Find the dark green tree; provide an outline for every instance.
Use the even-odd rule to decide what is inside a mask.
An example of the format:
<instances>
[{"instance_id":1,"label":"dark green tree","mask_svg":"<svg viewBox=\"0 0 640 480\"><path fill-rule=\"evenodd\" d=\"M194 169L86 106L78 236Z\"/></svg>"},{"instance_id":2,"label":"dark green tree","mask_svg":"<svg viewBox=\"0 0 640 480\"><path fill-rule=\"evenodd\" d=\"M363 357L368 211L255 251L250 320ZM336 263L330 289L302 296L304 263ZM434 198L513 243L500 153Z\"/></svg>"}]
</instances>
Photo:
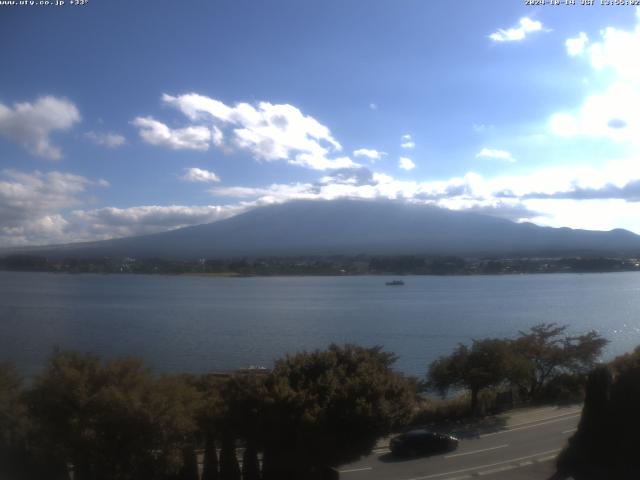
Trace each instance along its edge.
<instances>
[{"instance_id":1,"label":"dark green tree","mask_svg":"<svg viewBox=\"0 0 640 480\"><path fill-rule=\"evenodd\" d=\"M512 368L513 350L510 341L501 339L473 340L471 347L461 344L448 356L443 356L431 363L427 374L429 387L445 395L451 387L465 388L469 390L471 397L471 413L478 413L478 400L480 391L485 388L496 387L508 381L513 374Z\"/></svg>"},{"instance_id":2,"label":"dark green tree","mask_svg":"<svg viewBox=\"0 0 640 480\"><path fill-rule=\"evenodd\" d=\"M215 439L208 435L205 439L205 445L203 461L203 465L202 480L219 480L218 461Z\"/></svg>"},{"instance_id":3,"label":"dark green tree","mask_svg":"<svg viewBox=\"0 0 640 480\"><path fill-rule=\"evenodd\" d=\"M147 405L152 425L154 452L162 452L158 457L161 472L173 473L183 468L184 457L185 452L194 448L198 440L197 434L199 430L196 415L202 400L200 393L194 388L190 375L165 375L156 380L153 385L151 398Z\"/></svg>"},{"instance_id":4,"label":"dark green tree","mask_svg":"<svg viewBox=\"0 0 640 480\"><path fill-rule=\"evenodd\" d=\"M227 416L221 392L228 379L217 375L208 374L192 379L192 383L200 395L200 401L195 414L197 420L200 437L200 444L204 446L204 450L202 480L219 480L219 462L217 450L226 421Z\"/></svg>"},{"instance_id":5,"label":"dark green tree","mask_svg":"<svg viewBox=\"0 0 640 480\"><path fill-rule=\"evenodd\" d=\"M577 480L622 479L640 479L640 458L638 454L637 439L640 424L640 352L637 348L636 352L619 357L607 366L599 366L590 373L587 383L585 402L577 431L569 440L567 447L560 454L557 461L557 472L553 478L558 479L573 478Z\"/></svg>"},{"instance_id":6,"label":"dark green tree","mask_svg":"<svg viewBox=\"0 0 640 480\"><path fill-rule=\"evenodd\" d=\"M222 438L222 442L220 456L220 480L241 480L241 473L237 458L235 439L233 434L231 431L223 432Z\"/></svg>"},{"instance_id":7,"label":"dark green tree","mask_svg":"<svg viewBox=\"0 0 640 480\"><path fill-rule=\"evenodd\" d=\"M183 463L179 475L180 480L199 480L198 467L198 461L196 452L193 446L183 448Z\"/></svg>"},{"instance_id":8,"label":"dark green tree","mask_svg":"<svg viewBox=\"0 0 640 480\"><path fill-rule=\"evenodd\" d=\"M405 424L411 414L416 394L414 384L391 369L396 357L392 354L383 351L381 347L365 348L352 345L331 345L327 350L301 353L278 361L265 383L265 409L261 426L264 444L263 477L267 480L277 478L281 480L305 478L312 478L328 468L352 461L371 451L378 438Z\"/></svg>"},{"instance_id":9,"label":"dark green tree","mask_svg":"<svg viewBox=\"0 0 640 480\"><path fill-rule=\"evenodd\" d=\"M260 476L258 457L258 450L263 441L260 426L265 413L265 374L249 372L232 375L225 383L220 391L224 405L223 409L225 418L223 428L230 432L234 432L234 435L244 443L245 447L243 454L243 480L256 480Z\"/></svg>"},{"instance_id":10,"label":"dark green tree","mask_svg":"<svg viewBox=\"0 0 640 480\"><path fill-rule=\"evenodd\" d=\"M192 442L195 423L192 417L193 406L197 396L187 383L178 378L164 378L157 381L138 359L126 359L103 362L95 356L73 352L55 352L45 372L36 379L28 395L30 415L38 429L36 436L40 447L56 458L74 465L75 479L80 480L87 478L92 480L153 478L180 471L183 464L183 449Z\"/></svg>"},{"instance_id":11,"label":"dark green tree","mask_svg":"<svg viewBox=\"0 0 640 480\"><path fill-rule=\"evenodd\" d=\"M258 458L258 453L257 448L255 442L252 441L247 443L243 454L242 477L243 480L260 480L260 470Z\"/></svg>"},{"instance_id":12,"label":"dark green tree","mask_svg":"<svg viewBox=\"0 0 640 480\"><path fill-rule=\"evenodd\" d=\"M535 398L539 391L549 380L562 373L585 374L594 367L604 347L609 342L593 330L582 335L570 336L565 334L567 326L560 326L554 323L536 325L526 332L520 332L520 336L515 340L514 348L519 358L518 360L526 373L520 376L520 383L531 398Z\"/></svg>"},{"instance_id":13,"label":"dark green tree","mask_svg":"<svg viewBox=\"0 0 640 480\"><path fill-rule=\"evenodd\" d=\"M12 363L0 363L0 478L21 479L27 479L33 476L36 472L33 467L33 459L27 447L28 443L29 423L23 396L24 391L22 379Z\"/></svg>"}]
</instances>

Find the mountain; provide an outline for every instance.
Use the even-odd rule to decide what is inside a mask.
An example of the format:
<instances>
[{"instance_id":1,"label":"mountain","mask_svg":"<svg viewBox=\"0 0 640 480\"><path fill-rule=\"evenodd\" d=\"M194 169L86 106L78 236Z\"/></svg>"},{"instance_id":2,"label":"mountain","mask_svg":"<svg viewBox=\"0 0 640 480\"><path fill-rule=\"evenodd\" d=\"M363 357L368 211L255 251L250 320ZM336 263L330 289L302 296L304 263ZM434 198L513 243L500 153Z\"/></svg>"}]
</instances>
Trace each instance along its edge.
<instances>
[{"instance_id":1,"label":"mountain","mask_svg":"<svg viewBox=\"0 0 640 480\"><path fill-rule=\"evenodd\" d=\"M633 254L640 253L640 236L621 229L606 232L544 227L528 223L515 223L505 219L473 213L454 211L426 205L414 205L391 201L336 200L332 201L297 201L258 208L225 220L156 234L96 242L29 249L29 253L51 256L102 257L214 258L269 255L280 256L346 254L389 254L524 255Z\"/></svg>"}]
</instances>

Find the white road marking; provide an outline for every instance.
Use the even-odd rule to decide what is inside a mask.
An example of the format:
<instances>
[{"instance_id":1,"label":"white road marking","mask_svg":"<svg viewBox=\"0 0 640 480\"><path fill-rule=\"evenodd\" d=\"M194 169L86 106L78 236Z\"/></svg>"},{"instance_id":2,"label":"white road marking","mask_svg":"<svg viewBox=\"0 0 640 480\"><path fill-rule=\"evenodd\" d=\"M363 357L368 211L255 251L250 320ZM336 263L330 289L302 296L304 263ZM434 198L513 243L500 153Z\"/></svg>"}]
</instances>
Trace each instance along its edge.
<instances>
[{"instance_id":1,"label":"white road marking","mask_svg":"<svg viewBox=\"0 0 640 480\"><path fill-rule=\"evenodd\" d=\"M522 430L541 426L565 420L568 420L580 416L577 413L576 415L555 419L543 422L530 425L513 428L508 429L496 432L485 434L480 435L479 438L483 438L501 434L508 433L514 431Z\"/></svg>"},{"instance_id":2,"label":"white road marking","mask_svg":"<svg viewBox=\"0 0 640 480\"><path fill-rule=\"evenodd\" d=\"M534 461L528 461L496 468L477 472L477 476L481 476L503 472L526 466L531 465L535 462L540 463L552 460L557 457L557 453L547 456L534 459ZM449 478L444 480L450 480Z\"/></svg>"},{"instance_id":3,"label":"white road marking","mask_svg":"<svg viewBox=\"0 0 640 480\"><path fill-rule=\"evenodd\" d=\"M551 455L550 455L543 457L536 458L535 460L537 463L541 463L549 461L555 459L557 456L557 454L553 454Z\"/></svg>"},{"instance_id":4,"label":"white road marking","mask_svg":"<svg viewBox=\"0 0 640 480\"><path fill-rule=\"evenodd\" d=\"M519 467L512 465L505 465L507 466L498 467L493 469L476 472L478 476L482 476L508 471Z\"/></svg>"},{"instance_id":5,"label":"white road marking","mask_svg":"<svg viewBox=\"0 0 640 480\"><path fill-rule=\"evenodd\" d=\"M444 458L451 458L469 455L484 452L503 448L508 447L508 444L503 444L505 445L501 445L473 451L467 452L448 455L445 455Z\"/></svg>"},{"instance_id":6,"label":"white road marking","mask_svg":"<svg viewBox=\"0 0 640 480\"><path fill-rule=\"evenodd\" d=\"M510 425L510 427L515 427L529 424L563 417L573 415L580 414L582 410L581 408L553 416L540 418L536 420L530 420Z\"/></svg>"},{"instance_id":7,"label":"white road marking","mask_svg":"<svg viewBox=\"0 0 640 480\"><path fill-rule=\"evenodd\" d=\"M576 428L571 428L573 429L569 429L561 432L562 434L566 434L574 432L578 429Z\"/></svg>"},{"instance_id":8,"label":"white road marking","mask_svg":"<svg viewBox=\"0 0 640 480\"><path fill-rule=\"evenodd\" d=\"M342 474L345 473L351 473L364 471L368 471L373 469L372 467L368 466L365 467L357 468L342 470L338 470L338 473Z\"/></svg>"},{"instance_id":9,"label":"white road marking","mask_svg":"<svg viewBox=\"0 0 640 480\"><path fill-rule=\"evenodd\" d=\"M485 465L482 465L453 471L434 474L426 476L410 478L405 480L424 480L451 475L455 475L459 473L468 472L476 470L488 469L502 465L512 464L535 457L556 454L562 449L554 449L556 450L545 451L530 455L512 459Z\"/></svg>"}]
</instances>

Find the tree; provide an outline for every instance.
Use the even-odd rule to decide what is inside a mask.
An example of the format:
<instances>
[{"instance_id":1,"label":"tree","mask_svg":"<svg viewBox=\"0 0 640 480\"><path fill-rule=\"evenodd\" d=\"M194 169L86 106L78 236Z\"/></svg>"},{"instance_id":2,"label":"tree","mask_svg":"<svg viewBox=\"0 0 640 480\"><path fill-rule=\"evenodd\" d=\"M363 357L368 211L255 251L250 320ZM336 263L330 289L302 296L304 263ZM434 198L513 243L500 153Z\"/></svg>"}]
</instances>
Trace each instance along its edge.
<instances>
[{"instance_id":1,"label":"tree","mask_svg":"<svg viewBox=\"0 0 640 480\"><path fill-rule=\"evenodd\" d=\"M445 395L450 387L459 387L469 389L471 396L471 409L472 413L478 413L478 397L481 390L487 388L497 386L507 381L511 376L512 372L511 365L513 359L511 341L500 339L473 340L470 347L460 343L451 355L441 357L431 364L427 375L429 387Z\"/></svg>"},{"instance_id":2,"label":"tree","mask_svg":"<svg viewBox=\"0 0 640 480\"><path fill-rule=\"evenodd\" d=\"M25 426L25 411L24 406L21 400L22 392L22 379L18 374L14 365L10 363L4 362L0 364L0 445L7 445L14 444L20 441L23 435Z\"/></svg>"},{"instance_id":3,"label":"tree","mask_svg":"<svg viewBox=\"0 0 640 480\"><path fill-rule=\"evenodd\" d=\"M23 399L23 381L12 363L0 363L0 478L23 479L30 478L32 460L27 449L29 426L26 409Z\"/></svg>"},{"instance_id":4,"label":"tree","mask_svg":"<svg viewBox=\"0 0 640 480\"><path fill-rule=\"evenodd\" d=\"M195 424L192 413L197 396L187 383L176 377L168 377L156 380L139 360L126 359L103 362L96 356L71 352L55 352L45 372L37 378L28 396L30 414L38 428L38 437L41 448L51 453L54 457L73 464L76 479L120 479L154 478L165 474L176 473L183 467L183 450L191 445Z\"/></svg>"},{"instance_id":5,"label":"tree","mask_svg":"<svg viewBox=\"0 0 640 480\"><path fill-rule=\"evenodd\" d=\"M225 402L222 398L222 390L228 379L212 374L206 374L192 379L192 383L199 393L200 397L200 402L196 409L195 415L201 436L200 443L204 445L204 450L202 480L216 480L220 478L217 444L220 440L226 424L227 415Z\"/></svg>"},{"instance_id":6,"label":"tree","mask_svg":"<svg viewBox=\"0 0 640 480\"><path fill-rule=\"evenodd\" d=\"M628 370L640 369L640 346L637 346L633 352L624 354L617 357L610 362L611 367L614 373L619 374L624 372Z\"/></svg>"},{"instance_id":7,"label":"tree","mask_svg":"<svg viewBox=\"0 0 640 480\"><path fill-rule=\"evenodd\" d=\"M568 336L564 334L568 326L560 326L554 323L544 323L532 327L528 332L520 332L520 336L515 341L515 350L520 358L525 364L526 373L523 377L521 385L525 388L529 396L534 398L545 383L558 374L567 372L577 374L583 374L592 369L608 341L600 336L596 331L590 331L585 334L576 336Z\"/></svg>"},{"instance_id":8,"label":"tree","mask_svg":"<svg viewBox=\"0 0 640 480\"><path fill-rule=\"evenodd\" d=\"M215 439L208 435L205 437L205 447L203 461L203 465L202 480L219 480L218 463L215 441Z\"/></svg>"},{"instance_id":9,"label":"tree","mask_svg":"<svg viewBox=\"0 0 640 480\"><path fill-rule=\"evenodd\" d=\"M220 480L240 480L241 476L241 473L237 458L236 451L235 440L232 432L228 431L223 434L220 457Z\"/></svg>"},{"instance_id":10,"label":"tree","mask_svg":"<svg viewBox=\"0 0 640 480\"><path fill-rule=\"evenodd\" d=\"M222 423L222 428L226 433L244 441L245 447L243 455L243 461L242 476L243 480L258 480L260 474L258 458L258 448L263 442L260 430L260 425L265 414L265 375L258 372L250 372L232 375L223 385L221 389L221 396L223 403L224 419Z\"/></svg>"},{"instance_id":11,"label":"tree","mask_svg":"<svg viewBox=\"0 0 640 480\"><path fill-rule=\"evenodd\" d=\"M260 471L258 459L256 446L254 442L249 442L251 443L247 443L243 456L242 475L242 480L260 480Z\"/></svg>"},{"instance_id":12,"label":"tree","mask_svg":"<svg viewBox=\"0 0 640 480\"><path fill-rule=\"evenodd\" d=\"M626 479L640 479L640 458L637 453L637 438L640 427L640 411L637 407L640 403L640 348L633 353L618 357L609 365L598 366L589 374L583 411L576 433L570 438L567 446L558 457L556 479L573 478L577 480L597 480L605 478Z\"/></svg>"},{"instance_id":13,"label":"tree","mask_svg":"<svg viewBox=\"0 0 640 480\"><path fill-rule=\"evenodd\" d=\"M261 426L265 449L263 473L265 480L276 478L281 480L314 477L327 468L354 460L371 451L379 437L404 424L410 416L416 394L414 384L391 369L396 357L378 347L364 348L352 345L339 346L331 345L327 350L301 353L278 361L265 383L265 412Z\"/></svg>"},{"instance_id":14,"label":"tree","mask_svg":"<svg viewBox=\"0 0 640 480\"><path fill-rule=\"evenodd\" d=\"M181 480L199 480L198 469L198 461L196 452L193 447L185 447L183 450L183 464L178 477Z\"/></svg>"},{"instance_id":15,"label":"tree","mask_svg":"<svg viewBox=\"0 0 640 480\"><path fill-rule=\"evenodd\" d=\"M450 355L441 357L431 364L427 374L429 387L444 395L452 387L466 388L471 392L471 411L478 414L478 395L482 389L506 384L519 385L529 397L535 398L543 387L552 379L558 379L559 375L577 375L581 384L585 375L595 364L607 341L594 331L575 336L564 335L567 327L551 323L536 325L527 332L520 332L519 337L514 340L506 339L493 339L473 340L471 347L460 344Z\"/></svg>"},{"instance_id":16,"label":"tree","mask_svg":"<svg viewBox=\"0 0 640 480\"><path fill-rule=\"evenodd\" d=\"M190 451L195 449L198 439L197 435L199 430L196 416L197 410L202 401L202 397L192 384L191 377L187 375L166 375L161 377L154 382L150 398L146 405L153 430L152 442L154 452L160 452L158 465L161 473L175 473L184 468L184 462L185 458L193 462Z\"/></svg>"}]
</instances>

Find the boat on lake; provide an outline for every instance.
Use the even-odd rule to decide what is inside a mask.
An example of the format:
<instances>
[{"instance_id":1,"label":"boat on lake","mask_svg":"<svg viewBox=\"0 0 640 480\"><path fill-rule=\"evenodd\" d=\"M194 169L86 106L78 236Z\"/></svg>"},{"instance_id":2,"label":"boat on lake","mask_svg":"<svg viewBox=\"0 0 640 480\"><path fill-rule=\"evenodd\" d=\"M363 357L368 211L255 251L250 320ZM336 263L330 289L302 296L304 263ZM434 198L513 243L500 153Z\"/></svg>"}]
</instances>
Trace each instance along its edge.
<instances>
[{"instance_id":1,"label":"boat on lake","mask_svg":"<svg viewBox=\"0 0 640 480\"><path fill-rule=\"evenodd\" d=\"M404 285L404 281L400 280L392 280L394 281L390 281L386 282L386 285L389 286L402 286Z\"/></svg>"}]
</instances>

